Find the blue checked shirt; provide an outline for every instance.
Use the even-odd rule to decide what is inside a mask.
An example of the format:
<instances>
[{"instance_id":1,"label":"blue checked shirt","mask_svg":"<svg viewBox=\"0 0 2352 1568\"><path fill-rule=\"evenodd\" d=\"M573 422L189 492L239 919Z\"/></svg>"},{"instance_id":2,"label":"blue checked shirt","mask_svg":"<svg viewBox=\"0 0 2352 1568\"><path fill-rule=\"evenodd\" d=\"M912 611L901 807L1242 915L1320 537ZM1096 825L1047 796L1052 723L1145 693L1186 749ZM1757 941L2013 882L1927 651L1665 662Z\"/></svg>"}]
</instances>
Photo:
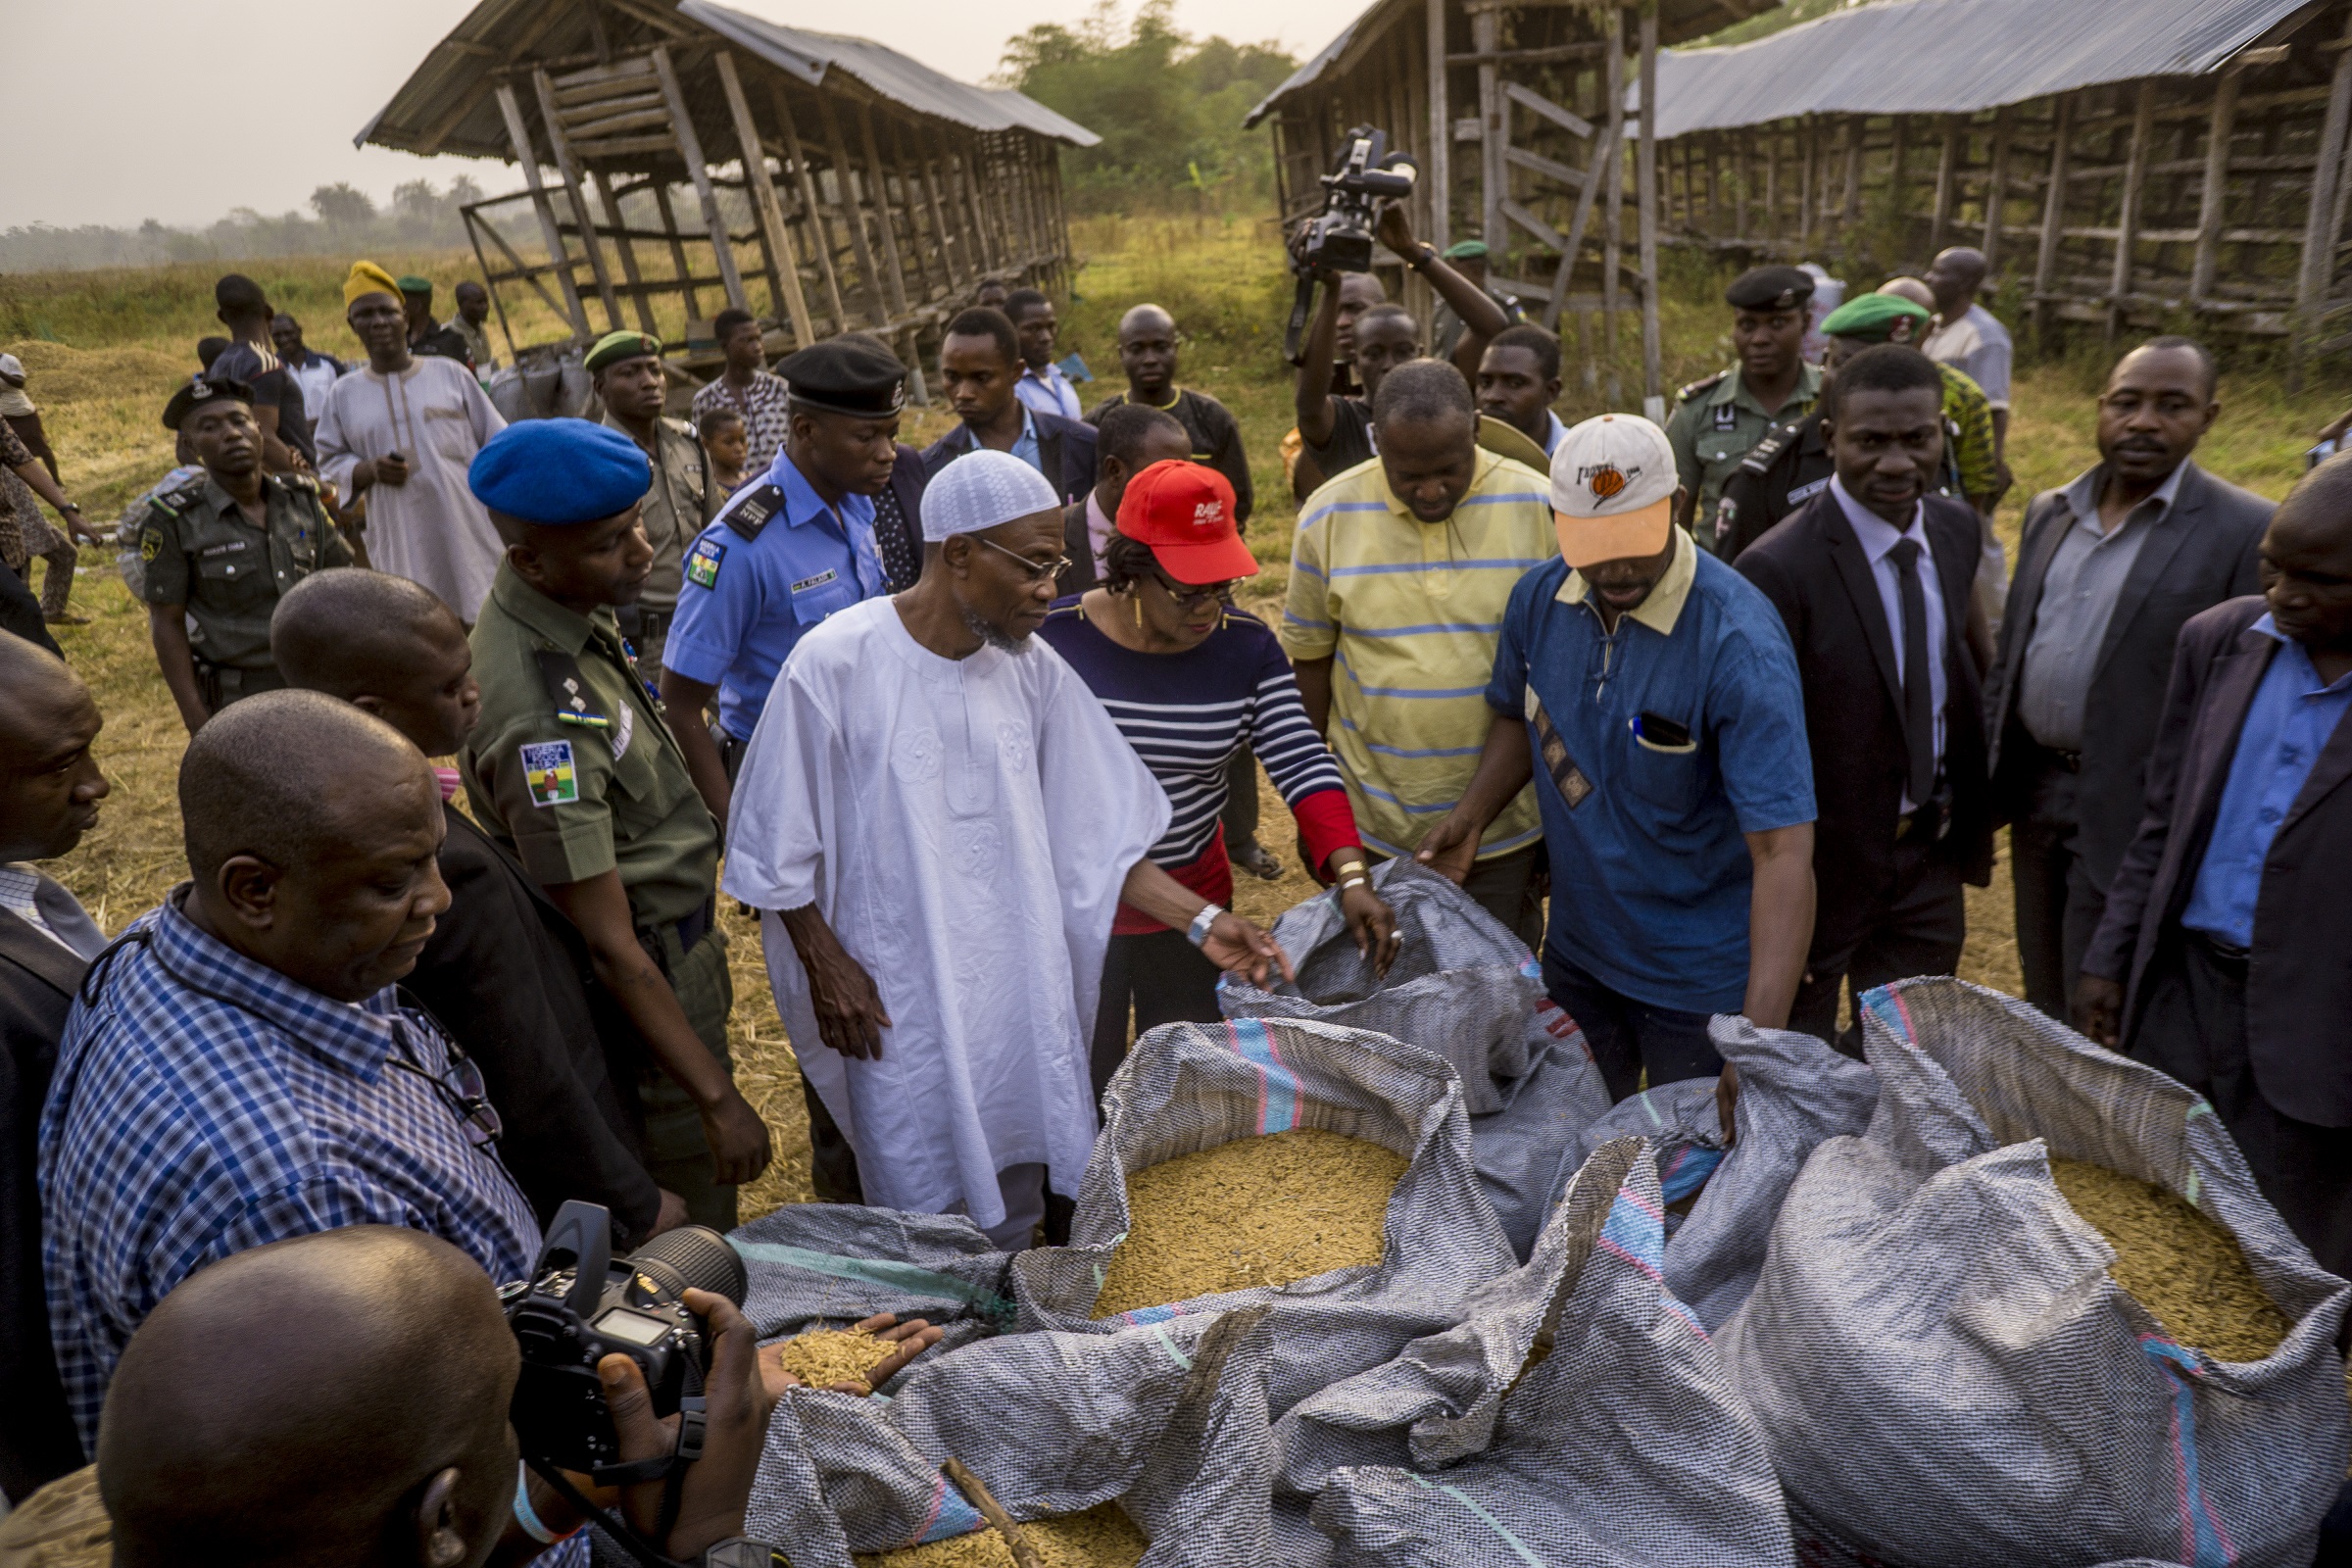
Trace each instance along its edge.
<instances>
[{"instance_id":1,"label":"blue checked shirt","mask_svg":"<svg viewBox=\"0 0 2352 1568\"><path fill-rule=\"evenodd\" d=\"M237 954L188 920L176 891L96 964L69 1019L38 1136L45 1276L52 1334L67 1395L85 1444L93 1445L107 1384L132 1332L175 1285L210 1262L267 1243L356 1224L389 1224L429 1232L464 1250L500 1283L524 1276L541 1239L531 1206L491 1151L474 1149L453 1103L422 1076L389 1061L402 1051L428 1073L445 1070L448 1045L427 1019L397 1004L390 987L361 1004L337 1003Z\"/></svg>"}]
</instances>

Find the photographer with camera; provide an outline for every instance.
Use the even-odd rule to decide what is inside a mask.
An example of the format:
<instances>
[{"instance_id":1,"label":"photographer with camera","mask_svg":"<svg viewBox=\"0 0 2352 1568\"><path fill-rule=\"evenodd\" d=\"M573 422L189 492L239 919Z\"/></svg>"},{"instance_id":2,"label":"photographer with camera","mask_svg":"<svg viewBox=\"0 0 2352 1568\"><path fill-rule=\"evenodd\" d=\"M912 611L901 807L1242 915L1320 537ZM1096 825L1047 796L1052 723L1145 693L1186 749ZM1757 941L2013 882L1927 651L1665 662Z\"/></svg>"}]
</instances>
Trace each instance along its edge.
<instances>
[{"instance_id":1,"label":"photographer with camera","mask_svg":"<svg viewBox=\"0 0 2352 1568\"><path fill-rule=\"evenodd\" d=\"M1344 277L1371 272L1374 237L1422 275L1466 325L1452 361L1467 380L1473 378L1488 342L1511 323L1503 310L1486 291L1444 261L1433 247L1416 239L1403 201L1412 190L1415 167L1403 153L1383 157L1384 133L1362 128L1350 132L1340 172L1325 177L1326 207L1293 234L1293 266L1299 278L1290 348L1298 369L1295 401L1301 451L1293 471L1293 491L1301 501L1319 485L1376 455L1371 411L1381 381L1394 367L1424 356L1423 328L1402 306L1383 304L1365 309L1354 322L1352 364L1363 392L1359 398L1332 393ZM1313 285L1322 282L1322 301L1302 345L1297 341Z\"/></svg>"}]
</instances>

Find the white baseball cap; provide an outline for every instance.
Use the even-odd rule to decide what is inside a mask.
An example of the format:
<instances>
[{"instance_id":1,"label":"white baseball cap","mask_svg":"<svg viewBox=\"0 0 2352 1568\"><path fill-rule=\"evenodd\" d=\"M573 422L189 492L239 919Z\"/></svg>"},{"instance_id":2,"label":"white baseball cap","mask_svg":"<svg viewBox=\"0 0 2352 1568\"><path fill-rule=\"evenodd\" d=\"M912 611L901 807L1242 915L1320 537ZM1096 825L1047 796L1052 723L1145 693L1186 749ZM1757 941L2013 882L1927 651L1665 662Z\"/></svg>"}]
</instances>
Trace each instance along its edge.
<instances>
[{"instance_id":1,"label":"white baseball cap","mask_svg":"<svg viewBox=\"0 0 2352 1568\"><path fill-rule=\"evenodd\" d=\"M16 356L8 354L0 354L0 378L19 386L23 386L26 378L24 369L21 362Z\"/></svg>"},{"instance_id":2,"label":"white baseball cap","mask_svg":"<svg viewBox=\"0 0 2352 1568\"><path fill-rule=\"evenodd\" d=\"M1679 483L1673 451L1662 429L1644 416L1612 413L1585 420L1566 431L1550 460L1550 495L1561 555L1569 565L1580 570L1606 561L1654 557L1667 547L1673 525L1672 510Z\"/></svg>"}]
</instances>

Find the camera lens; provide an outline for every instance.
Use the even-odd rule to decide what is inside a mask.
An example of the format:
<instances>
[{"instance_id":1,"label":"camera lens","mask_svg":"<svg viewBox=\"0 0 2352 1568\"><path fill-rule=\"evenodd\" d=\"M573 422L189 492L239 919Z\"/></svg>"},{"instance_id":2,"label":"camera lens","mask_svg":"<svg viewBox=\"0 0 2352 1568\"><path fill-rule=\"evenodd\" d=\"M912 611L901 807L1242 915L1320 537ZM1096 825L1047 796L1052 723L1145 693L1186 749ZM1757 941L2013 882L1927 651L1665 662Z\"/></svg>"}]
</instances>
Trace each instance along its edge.
<instances>
[{"instance_id":1,"label":"camera lens","mask_svg":"<svg viewBox=\"0 0 2352 1568\"><path fill-rule=\"evenodd\" d=\"M660 1234L626 1258L625 1265L652 1278L674 1298L689 1287L718 1294L740 1307L748 1292L748 1276L742 1258L722 1234L705 1226L687 1225Z\"/></svg>"}]
</instances>

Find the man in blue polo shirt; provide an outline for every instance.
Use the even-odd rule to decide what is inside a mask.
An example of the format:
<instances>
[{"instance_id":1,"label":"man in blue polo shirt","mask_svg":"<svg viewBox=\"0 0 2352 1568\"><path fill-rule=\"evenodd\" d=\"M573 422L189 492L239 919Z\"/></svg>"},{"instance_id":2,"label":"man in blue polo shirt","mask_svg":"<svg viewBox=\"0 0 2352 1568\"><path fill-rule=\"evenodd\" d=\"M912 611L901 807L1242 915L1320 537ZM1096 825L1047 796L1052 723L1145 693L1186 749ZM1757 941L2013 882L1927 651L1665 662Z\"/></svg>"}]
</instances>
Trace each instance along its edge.
<instances>
[{"instance_id":1,"label":"man in blue polo shirt","mask_svg":"<svg viewBox=\"0 0 2352 1568\"><path fill-rule=\"evenodd\" d=\"M790 386L787 438L760 481L740 490L686 550L678 608L669 634L660 695L699 791L719 822L726 822L735 773L777 674L802 636L832 613L888 589L876 537L876 495L890 487L898 454L896 436L904 401L904 367L878 343L847 335L801 350L777 366ZM718 710L716 735L704 714L714 694Z\"/></svg>"},{"instance_id":2,"label":"man in blue polo shirt","mask_svg":"<svg viewBox=\"0 0 2352 1568\"><path fill-rule=\"evenodd\" d=\"M1487 699L1495 713L1476 775L1460 804L1425 838L1418 857L1452 877L1467 871L1483 826L1535 775L1554 889L1543 954L1547 993L1582 1028L1615 1100L1638 1089L1723 1071L1706 1030L1712 1013L1740 1012L1764 1027L1785 1027L1802 973L1813 921L1812 826L1815 810L1799 676L1785 626L1764 596L1671 523L1679 487L1672 449L1659 427L1638 416L1610 414L1571 428L1552 455L1551 496L1561 559L1530 570L1511 593Z\"/></svg>"}]
</instances>

